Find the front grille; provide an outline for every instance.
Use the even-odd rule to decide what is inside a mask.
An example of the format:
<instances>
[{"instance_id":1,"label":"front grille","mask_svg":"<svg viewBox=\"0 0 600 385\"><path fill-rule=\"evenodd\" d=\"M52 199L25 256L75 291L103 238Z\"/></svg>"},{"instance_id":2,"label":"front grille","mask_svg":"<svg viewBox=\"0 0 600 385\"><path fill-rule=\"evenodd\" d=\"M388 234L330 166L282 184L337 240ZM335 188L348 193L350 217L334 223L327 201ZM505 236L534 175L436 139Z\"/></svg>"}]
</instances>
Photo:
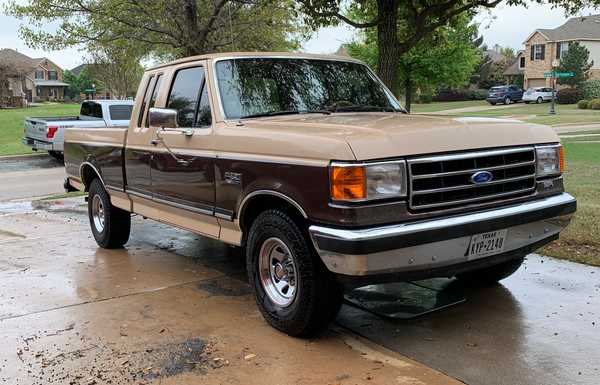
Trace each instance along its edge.
<instances>
[{"instance_id":1,"label":"front grille","mask_svg":"<svg viewBox=\"0 0 600 385\"><path fill-rule=\"evenodd\" d=\"M535 176L536 166L535 151L533 147L521 147L499 150L483 151L409 159L408 163L410 187L409 202L411 209L420 210L448 208L474 202L483 202L521 195L532 194L535 188ZM488 182L477 184L471 181L471 177L476 173L482 171L489 171L493 176L492 180Z\"/></svg>"}]
</instances>

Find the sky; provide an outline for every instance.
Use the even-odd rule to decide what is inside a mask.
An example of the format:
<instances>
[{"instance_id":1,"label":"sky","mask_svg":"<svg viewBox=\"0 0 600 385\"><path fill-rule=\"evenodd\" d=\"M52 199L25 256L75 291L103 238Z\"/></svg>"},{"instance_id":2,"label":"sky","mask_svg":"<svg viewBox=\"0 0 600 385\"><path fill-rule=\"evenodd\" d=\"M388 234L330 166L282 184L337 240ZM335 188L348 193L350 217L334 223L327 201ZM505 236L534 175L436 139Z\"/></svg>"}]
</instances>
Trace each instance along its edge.
<instances>
[{"instance_id":1,"label":"sky","mask_svg":"<svg viewBox=\"0 0 600 385\"><path fill-rule=\"evenodd\" d=\"M519 7L500 6L492 10L482 12L475 19L480 25L480 33L484 38L485 43L490 47L496 44L521 50L523 41L537 28L554 28L560 26L567 18L562 9L552 9L548 6L533 4L527 8ZM3 6L9 0L0 0L0 48L12 48L31 57L46 57L65 69L72 69L83 62L84 53L74 48L60 51L44 51L29 48L19 37L18 31L21 21L1 13ZM347 26L340 26L333 28L323 28L314 34L311 39L305 42L302 47L302 51L314 53L334 53L342 43L352 41L356 36L355 30ZM600 10L586 9L577 14L583 16L592 13L600 13Z\"/></svg>"}]
</instances>

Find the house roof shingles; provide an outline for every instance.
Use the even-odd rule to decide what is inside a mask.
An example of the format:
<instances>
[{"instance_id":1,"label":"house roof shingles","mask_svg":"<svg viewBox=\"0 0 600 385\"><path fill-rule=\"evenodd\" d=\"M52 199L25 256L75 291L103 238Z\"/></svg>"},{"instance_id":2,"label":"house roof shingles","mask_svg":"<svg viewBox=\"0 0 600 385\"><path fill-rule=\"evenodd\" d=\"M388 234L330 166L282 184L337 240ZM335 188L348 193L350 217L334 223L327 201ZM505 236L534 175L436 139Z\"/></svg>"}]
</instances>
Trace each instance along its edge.
<instances>
[{"instance_id":1,"label":"house roof shingles","mask_svg":"<svg viewBox=\"0 0 600 385\"><path fill-rule=\"evenodd\" d=\"M16 73L26 73L32 71L36 67L37 63L35 60L15 50L6 48L7 49L0 49L0 63L7 66Z\"/></svg>"},{"instance_id":2,"label":"house roof shingles","mask_svg":"<svg viewBox=\"0 0 600 385\"><path fill-rule=\"evenodd\" d=\"M576 17L570 19L564 24L554 29L537 29L537 31L544 35L551 41L578 40L592 39L593 40L600 40L600 15L592 15L588 16Z\"/></svg>"}]
</instances>

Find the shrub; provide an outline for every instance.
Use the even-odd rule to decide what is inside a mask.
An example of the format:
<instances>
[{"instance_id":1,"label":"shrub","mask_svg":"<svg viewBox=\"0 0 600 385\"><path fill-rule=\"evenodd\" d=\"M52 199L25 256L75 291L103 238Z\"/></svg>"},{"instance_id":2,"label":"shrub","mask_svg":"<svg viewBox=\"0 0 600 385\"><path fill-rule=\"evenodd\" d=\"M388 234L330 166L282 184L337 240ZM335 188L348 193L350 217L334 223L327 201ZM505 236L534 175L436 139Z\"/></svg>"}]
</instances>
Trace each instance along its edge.
<instances>
[{"instance_id":1,"label":"shrub","mask_svg":"<svg viewBox=\"0 0 600 385\"><path fill-rule=\"evenodd\" d=\"M426 93L428 94L420 94L419 97L419 103L427 104L432 102L433 98L433 96L434 95Z\"/></svg>"},{"instance_id":2,"label":"shrub","mask_svg":"<svg viewBox=\"0 0 600 385\"><path fill-rule=\"evenodd\" d=\"M589 80L583 83L582 89L584 98L588 100L599 98L600 98L600 79L595 79L597 80Z\"/></svg>"},{"instance_id":3,"label":"shrub","mask_svg":"<svg viewBox=\"0 0 600 385\"><path fill-rule=\"evenodd\" d=\"M578 102L578 101L584 99L581 91L575 88L565 88L560 90L556 94L556 100L558 104L573 104Z\"/></svg>"},{"instance_id":4,"label":"shrub","mask_svg":"<svg viewBox=\"0 0 600 385\"><path fill-rule=\"evenodd\" d=\"M588 105L588 108L590 108L594 110L600 110L600 98L596 98L591 100Z\"/></svg>"},{"instance_id":5,"label":"shrub","mask_svg":"<svg viewBox=\"0 0 600 385\"><path fill-rule=\"evenodd\" d=\"M588 109L589 107L590 102L587 100L580 100L577 104L578 109Z\"/></svg>"},{"instance_id":6,"label":"shrub","mask_svg":"<svg viewBox=\"0 0 600 385\"><path fill-rule=\"evenodd\" d=\"M487 98L488 94L488 90L482 89L476 89L471 92L471 99L474 100L484 100Z\"/></svg>"},{"instance_id":7,"label":"shrub","mask_svg":"<svg viewBox=\"0 0 600 385\"><path fill-rule=\"evenodd\" d=\"M434 101L442 102L457 101L464 101L471 100L470 92L472 91L468 90L443 89L445 90L438 90L437 94L433 98Z\"/></svg>"}]
</instances>

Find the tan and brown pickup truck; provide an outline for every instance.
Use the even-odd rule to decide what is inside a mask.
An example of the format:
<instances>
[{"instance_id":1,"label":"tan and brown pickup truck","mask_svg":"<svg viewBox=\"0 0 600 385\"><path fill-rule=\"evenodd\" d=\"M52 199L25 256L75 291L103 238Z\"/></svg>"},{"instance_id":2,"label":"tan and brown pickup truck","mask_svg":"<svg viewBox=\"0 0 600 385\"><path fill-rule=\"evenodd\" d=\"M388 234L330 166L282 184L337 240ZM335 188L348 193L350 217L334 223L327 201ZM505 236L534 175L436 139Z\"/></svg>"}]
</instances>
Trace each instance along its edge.
<instances>
[{"instance_id":1,"label":"tan and brown pickup truck","mask_svg":"<svg viewBox=\"0 0 600 385\"><path fill-rule=\"evenodd\" d=\"M186 58L148 70L141 81L129 129L111 128L91 130L69 129L66 134L65 157L68 187L88 192L89 215L93 236L102 248L122 247L128 240L132 213L245 248L248 274L260 311L271 325L293 336L307 336L327 325L339 309L344 289L372 283L425 279L429 277L456 277L470 286L492 284L516 272L526 255L557 238L576 210L576 200L563 189L563 151L552 128L509 120L409 115L366 65L348 58L281 53L219 54Z\"/></svg>"}]
</instances>

